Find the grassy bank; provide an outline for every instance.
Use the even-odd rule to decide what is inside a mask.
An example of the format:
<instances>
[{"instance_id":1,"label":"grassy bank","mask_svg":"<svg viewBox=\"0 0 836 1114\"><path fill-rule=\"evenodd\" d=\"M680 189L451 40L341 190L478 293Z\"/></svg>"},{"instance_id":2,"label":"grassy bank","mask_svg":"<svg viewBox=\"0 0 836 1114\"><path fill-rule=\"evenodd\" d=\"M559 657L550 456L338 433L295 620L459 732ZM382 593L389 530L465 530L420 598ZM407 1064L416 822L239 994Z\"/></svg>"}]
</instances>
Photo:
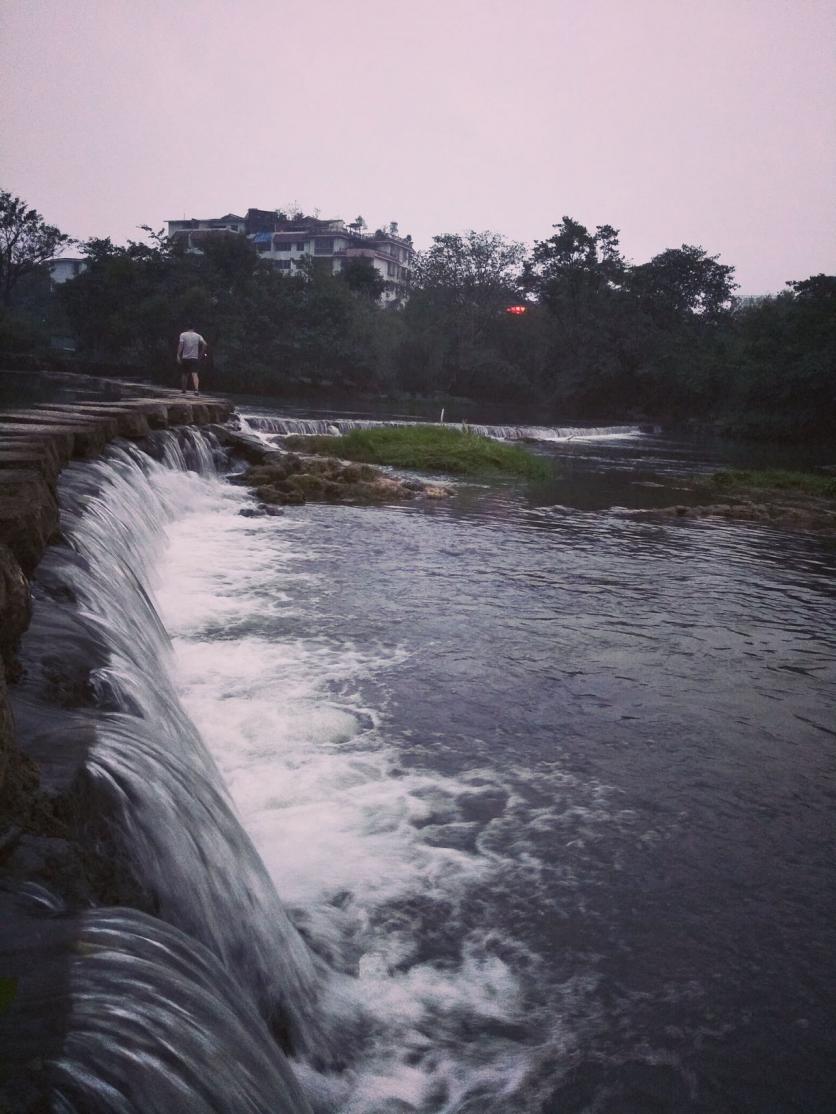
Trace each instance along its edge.
<instances>
[{"instance_id":1,"label":"grassy bank","mask_svg":"<svg viewBox=\"0 0 836 1114\"><path fill-rule=\"evenodd\" d=\"M549 462L537 457L518 446L507 444L456 429L429 425L419 426L387 427L352 431L342 437L320 436L293 436L286 439L288 445L301 451L338 457L354 461L457 475L508 475L535 479L548 477L553 472Z\"/></svg>"},{"instance_id":2,"label":"grassy bank","mask_svg":"<svg viewBox=\"0 0 836 1114\"><path fill-rule=\"evenodd\" d=\"M765 494L800 495L818 498L836 499L836 476L819 473L767 469L765 470L723 470L712 475L707 482L711 489L717 493L742 494L755 491Z\"/></svg>"}]
</instances>

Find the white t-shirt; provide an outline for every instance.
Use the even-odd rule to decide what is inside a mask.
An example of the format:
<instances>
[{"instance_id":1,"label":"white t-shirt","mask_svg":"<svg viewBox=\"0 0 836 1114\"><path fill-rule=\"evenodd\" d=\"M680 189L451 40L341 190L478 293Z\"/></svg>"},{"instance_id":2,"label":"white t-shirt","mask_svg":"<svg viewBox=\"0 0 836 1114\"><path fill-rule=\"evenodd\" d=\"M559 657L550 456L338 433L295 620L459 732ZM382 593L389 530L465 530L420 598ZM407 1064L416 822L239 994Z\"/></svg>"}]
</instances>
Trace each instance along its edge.
<instances>
[{"instance_id":1,"label":"white t-shirt","mask_svg":"<svg viewBox=\"0 0 836 1114\"><path fill-rule=\"evenodd\" d=\"M200 356L201 346L205 344L204 338L198 333L192 330L188 330L181 333L179 340L181 359L199 359Z\"/></svg>"}]
</instances>

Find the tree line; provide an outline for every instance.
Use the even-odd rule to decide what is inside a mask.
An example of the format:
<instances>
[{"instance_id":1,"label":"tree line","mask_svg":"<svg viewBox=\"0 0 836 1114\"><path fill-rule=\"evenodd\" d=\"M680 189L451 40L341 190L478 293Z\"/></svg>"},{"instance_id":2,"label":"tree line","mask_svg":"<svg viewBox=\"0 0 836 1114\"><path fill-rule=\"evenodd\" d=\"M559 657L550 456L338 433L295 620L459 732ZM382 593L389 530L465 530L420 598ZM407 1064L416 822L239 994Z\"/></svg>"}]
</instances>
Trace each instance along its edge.
<instances>
[{"instance_id":1,"label":"tree line","mask_svg":"<svg viewBox=\"0 0 836 1114\"><path fill-rule=\"evenodd\" d=\"M382 281L368 260L354 260L338 274L325 273L312 263L292 278L275 270L242 236L208 240L198 255L146 227L146 240L120 245L94 238L79 246L87 269L52 291L45 262L67 239L10 194L0 194L0 352L42 351L55 333L72 337L80 357L98 364L127 366L172 383L178 332L191 325L206 336L214 364L210 378L223 390L298 397L310 393L451 397L538 407L544 419L625 419L709 423L731 434L776 439L830 438L836 435L836 276L822 274L788 282L786 291L747 306L735 299L734 269L695 244L671 248L640 264L626 260L612 225L589 228L567 216L529 250L493 231L437 235L427 250L416 254L408 296L402 305L381 307ZM27 229L14 239L15 226L23 221Z\"/></svg>"}]
</instances>

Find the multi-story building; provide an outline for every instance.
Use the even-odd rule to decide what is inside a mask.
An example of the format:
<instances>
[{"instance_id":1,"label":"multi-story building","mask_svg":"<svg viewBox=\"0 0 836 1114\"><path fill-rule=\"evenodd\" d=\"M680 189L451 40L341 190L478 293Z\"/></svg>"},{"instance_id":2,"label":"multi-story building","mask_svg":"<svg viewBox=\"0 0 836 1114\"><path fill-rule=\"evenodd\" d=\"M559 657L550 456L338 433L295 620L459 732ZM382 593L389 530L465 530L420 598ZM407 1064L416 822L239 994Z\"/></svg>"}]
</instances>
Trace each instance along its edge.
<instances>
[{"instance_id":1,"label":"multi-story building","mask_svg":"<svg viewBox=\"0 0 836 1114\"><path fill-rule=\"evenodd\" d=\"M292 274L304 260L312 260L312 265L337 274L348 261L358 258L368 258L385 282L381 300L386 304L399 303L404 299L413 253L411 236L400 237L396 222L371 234L364 231L360 220L349 226L341 219L324 220L299 213L290 216L279 210L261 210L250 208L244 217L231 213L219 218L168 221L168 237L185 240L188 251L199 251L208 237L245 235L263 258L267 259L281 271Z\"/></svg>"}]
</instances>

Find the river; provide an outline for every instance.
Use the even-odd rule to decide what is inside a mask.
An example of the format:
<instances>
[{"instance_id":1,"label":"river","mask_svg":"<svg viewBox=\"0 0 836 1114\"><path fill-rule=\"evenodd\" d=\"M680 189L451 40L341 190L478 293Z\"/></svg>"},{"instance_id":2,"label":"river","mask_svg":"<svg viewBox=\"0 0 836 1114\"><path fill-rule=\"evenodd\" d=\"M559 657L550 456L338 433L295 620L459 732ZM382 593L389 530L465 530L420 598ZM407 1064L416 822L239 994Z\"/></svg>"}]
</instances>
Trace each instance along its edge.
<instances>
[{"instance_id":1,"label":"river","mask_svg":"<svg viewBox=\"0 0 836 1114\"><path fill-rule=\"evenodd\" d=\"M317 1114L701 1114L823 1112L836 1108L835 1028L836 544L832 538L728 521L641 518L633 510L690 500L685 478L747 451L626 429L560 430L528 447L554 461L554 480L536 483L455 481L450 499L369 508L312 504L251 518L252 494L227 482L210 437L157 433L154 458L125 444L97 462L72 464L61 479L63 545L53 547L37 575L34 621L21 650L28 672L15 701L20 725L47 756L84 729L92 790L108 801L125 853L161 919L118 911L87 914L69 974L71 1034L58 1064L62 1111L303 1111L306 1101ZM95 707L45 714L38 663L77 655L92 657ZM245 424L268 441L300 415L242 407ZM266 1026L283 1042L306 1099L297 1094Z\"/></svg>"},{"instance_id":2,"label":"river","mask_svg":"<svg viewBox=\"0 0 836 1114\"><path fill-rule=\"evenodd\" d=\"M157 587L159 609L174 642L178 692L223 773L236 807L296 925L335 972L334 1017L355 1011L364 1019L339 1072L300 1066L313 1105L348 1112L775 1111L832 1109L836 914L834 875L836 549L831 541L744 524L638 521L618 508L679 501L683 475L714 463L701 446L650 436L623 436L537 446L557 462L556 482L533 487L466 482L445 503L367 508L309 505L278 518L241 518L242 490L212 487L171 527Z\"/></svg>"}]
</instances>

